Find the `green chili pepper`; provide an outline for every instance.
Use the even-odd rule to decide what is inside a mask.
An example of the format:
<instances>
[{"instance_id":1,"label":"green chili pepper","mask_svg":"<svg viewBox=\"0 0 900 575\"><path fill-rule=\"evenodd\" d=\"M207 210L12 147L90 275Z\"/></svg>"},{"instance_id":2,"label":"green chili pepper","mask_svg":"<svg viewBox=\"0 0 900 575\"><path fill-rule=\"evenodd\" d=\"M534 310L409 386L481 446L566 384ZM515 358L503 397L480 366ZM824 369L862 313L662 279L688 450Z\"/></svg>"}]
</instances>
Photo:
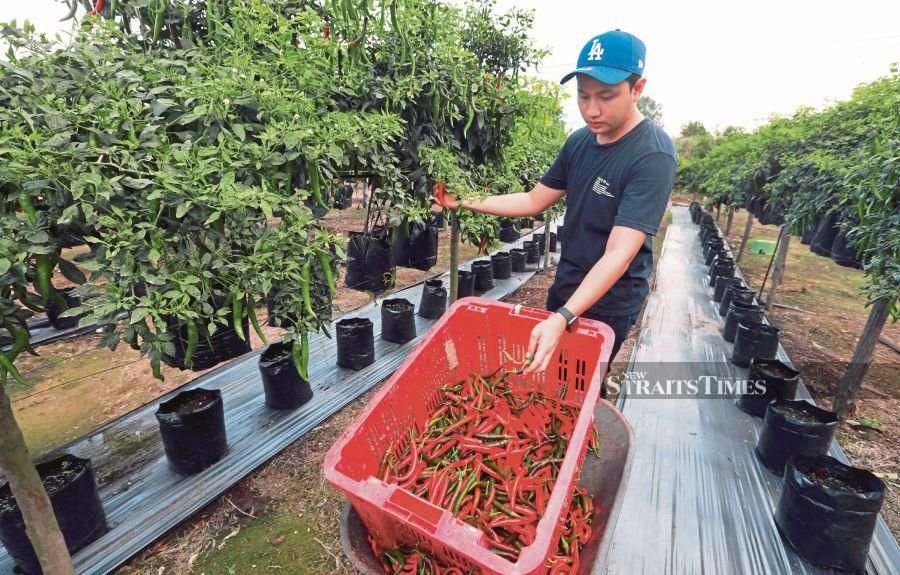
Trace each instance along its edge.
<instances>
[{"instance_id":1,"label":"green chili pepper","mask_svg":"<svg viewBox=\"0 0 900 575\"><path fill-rule=\"evenodd\" d=\"M52 264L49 254L36 254L36 273L37 275L35 287L41 297L42 303L46 306L49 302L53 292L51 279L52 273Z\"/></svg>"},{"instance_id":2,"label":"green chili pepper","mask_svg":"<svg viewBox=\"0 0 900 575\"><path fill-rule=\"evenodd\" d=\"M158 360L151 362L152 373L153 377L161 381L165 379L161 372L161 362Z\"/></svg>"},{"instance_id":3,"label":"green chili pepper","mask_svg":"<svg viewBox=\"0 0 900 575\"><path fill-rule=\"evenodd\" d=\"M233 292L232 301L232 319L235 332L242 341L247 341L242 327L244 295L243 293Z\"/></svg>"},{"instance_id":4,"label":"green chili pepper","mask_svg":"<svg viewBox=\"0 0 900 575\"><path fill-rule=\"evenodd\" d=\"M292 355L295 367L298 373L304 380L308 381L308 363L309 351L308 340L306 332L303 332L300 337L293 340L292 349Z\"/></svg>"},{"instance_id":5,"label":"green chili pepper","mask_svg":"<svg viewBox=\"0 0 900 575\"><path fill-rule=\"evenodd\" d=\"M166 8L165 0L160 0L157 3L151 42L155 45L159 40L161 31L164 24Z\"/></svg>"},{"instance_id":6,"label":"green chili pepper","mask_svg":"<svg viewBox=\"0 0 900 575\"><path fill-rule=\"evenodd\" d=\"M301 362L302 370L301 375L305 381L309 381L308 371L309 367L309 348L308 333L304 331L301 334Z\"/></svg>"},{"instance_id":7,"label":"green chili pepper","mask_svg":"<svg viewBox=\"0 0 900 575\"><path fill-rule=\"evenodd\" d=\"M4 381L7 373L11 375L16 382L23 386L27 386L28 385L5 352L0 351L0 372L1 370Z\"/></svg>"},{"instance_id":8,"label":"green chili pepper","mask_svg":"<svg viewBox=\"0 0 900 575\"><path fill-rule=\"evenodd\" d=\"M321 193L321 185L318 167L314 161L308 159L307 166L310 186L315 204L318 207L327 209L327 206L324 204Z\"/></svg>"},{"instance_id":9,"label":"green chili pepper","mask_svg":"<svg viewBox=\"0 0 900 575\"><path fill-rule=\"evenodd\" d=\"M37 222L36 211L30 197L22 195L18 198L18 202L22 210L22 211L26 216L30 224L33 225Z\"/></svg>"},{"instance_id":10,"label":"green chili pepper","mask_svg":"<svg viewBox=\"0 0 900 575\"><path fill-rule=\"evenodd\" d=\"M468 100L469 107L468 108L468 114L466 123L463 130L464 137L467 137L467 133L472 124L475 117L475 112L474 105L471 98L471 95L469 95Z\"/></svg>"},{"instance_id":11,"label":"green chili pepper","mask_svg":"<svg viewBox=\"0 0 900 575\"><path fill-rule=\"evenodd\" d=\"M247 310L251 324L263 343L267 345L267 339L264 333L261 329L256 313L255 309L251 301L247 308Z\"/></svg>"},{"instance_id":12,"label":"green chili pepper","mask_svg":"<svg viewBox=\"0 0 900 575\"><path fill-rule=\"evenodd\" d=\"M335 284L329 256L326 252L321 252L318 257L321 266L322 266L329 289L332 298L335 294Z\"/></svg>"},{"instance_id":13,"label":"green chili pepper","mask_svg":"<svg viewBox=\"0 0 900 575\"><path fill-rule=\"evenodd\" d=\"M307 261L303 266L301 270L301 280L302 278L301 293L305 308L310 317L317 317L312 307L310 291L311 278L310 263Z\"/></svg>"},{"instance_id":14,"label":"green chili pepper","mask_svg":"<svg viewBox=\"0 0 900 575\"><path fill-rule=\"evenodd\" d=\"M188 343L183 362L185 367L189 367L192 363L192 359L199 340L199 332L198 327L195 321L187 321L186 328L188 336Z\"/></svg>"}]
</instances>

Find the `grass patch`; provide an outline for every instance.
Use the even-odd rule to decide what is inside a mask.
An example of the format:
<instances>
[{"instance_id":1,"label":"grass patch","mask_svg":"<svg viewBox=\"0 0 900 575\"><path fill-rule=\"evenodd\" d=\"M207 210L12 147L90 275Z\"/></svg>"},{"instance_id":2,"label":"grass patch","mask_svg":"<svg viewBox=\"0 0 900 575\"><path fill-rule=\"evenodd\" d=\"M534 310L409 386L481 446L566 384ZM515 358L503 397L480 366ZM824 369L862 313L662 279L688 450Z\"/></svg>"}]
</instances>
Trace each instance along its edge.
<instances>
[{"instance_id":1,"label":"grass patch","mask_svg":"<svg viewBox=\"0 0 900 575\"><path fill-rule=\"evenodd\" d=\"M260 517L232 532L233 536L218 545L215 553L199 562L193 567L193 572L205 575L235 575L249 573L274 572L302 574L327 572L334 568L335 560L316 539L315 534L307 519L297 515L277 514L270 517Z\"/></svg>"}]
</instances>

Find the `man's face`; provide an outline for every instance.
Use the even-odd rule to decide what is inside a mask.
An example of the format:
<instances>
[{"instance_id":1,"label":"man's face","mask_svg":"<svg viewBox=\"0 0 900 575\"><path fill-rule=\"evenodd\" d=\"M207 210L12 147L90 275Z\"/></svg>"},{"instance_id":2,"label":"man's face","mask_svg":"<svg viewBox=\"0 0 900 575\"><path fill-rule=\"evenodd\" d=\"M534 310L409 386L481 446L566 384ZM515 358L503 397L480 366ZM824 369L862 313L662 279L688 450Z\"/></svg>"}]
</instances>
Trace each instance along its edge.
<instances>
[{"instance_id":1,"label":"man's face","mask_svg":"<svg viewBox=\"0 0 900 575\"><path fill-rule=\"evenodd\" d=\"M642 77L632 89L626 80L614 85L605 84L589 76L580 73L577 77L578 89L578 102L580 113L591 131L601 139L607 141L613 141L622 135L623 129L635 110L634 106L640 97L646 80Z\"/></svg>"}]
</instances>

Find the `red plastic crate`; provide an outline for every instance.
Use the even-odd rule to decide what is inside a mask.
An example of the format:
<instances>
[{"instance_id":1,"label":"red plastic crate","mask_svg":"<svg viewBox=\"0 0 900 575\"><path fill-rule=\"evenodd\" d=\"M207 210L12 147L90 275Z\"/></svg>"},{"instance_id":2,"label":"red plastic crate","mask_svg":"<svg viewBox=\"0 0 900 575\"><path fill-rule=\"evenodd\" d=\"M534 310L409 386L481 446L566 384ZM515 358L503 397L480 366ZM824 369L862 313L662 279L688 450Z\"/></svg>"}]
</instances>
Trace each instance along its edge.
<instances>
[{"instance_id":1,"label":"red plastic crate","mask_svg":"<svg viewBox=\"0 0 900 575\"><path fill-rule=\"evenodd\" d=\"M327 453L324 472L329 482L345 492L370 532L379 543L389 548L401 545L418 546L444 562L481 573L508 575L539 573L554 548L585 455L589 429L614 340L613 330L602 322L580 319L576 330L564 333L555 357L544 374L513 378L510 383L550 394L560 393L583 404L544 517L538 522L536 542L522 550L515 564L489 551L482 531L455 518L451 513L377 477L380 462L391 444L409 441L409 429L423 430L441 398L440 386L467 378L472 373L486 374L499 368L505 361L504 351L519 361L524 356L532 328L551 314L546 311L478 298L466 298L454 303Z\"/></svg>"}]
</instances>

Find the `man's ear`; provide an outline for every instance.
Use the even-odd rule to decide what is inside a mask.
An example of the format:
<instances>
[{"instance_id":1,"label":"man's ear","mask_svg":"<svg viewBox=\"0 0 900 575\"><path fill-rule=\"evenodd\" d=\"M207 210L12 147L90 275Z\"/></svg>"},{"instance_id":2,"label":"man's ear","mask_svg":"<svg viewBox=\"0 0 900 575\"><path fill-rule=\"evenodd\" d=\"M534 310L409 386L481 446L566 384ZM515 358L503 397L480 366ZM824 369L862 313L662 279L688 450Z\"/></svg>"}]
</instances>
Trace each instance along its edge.
<instances>
[{"instance_id":1,"label":"man's ear","mask_svg":"<svg viewBox=\"0 0 900 575\"><path fill-rule=\"evenodd\" d=\"M646 84L646 77L641 77L635 84L632 90L632 95L635 102L641 97L643 91Z\"/></svg>"}]
</instances>

